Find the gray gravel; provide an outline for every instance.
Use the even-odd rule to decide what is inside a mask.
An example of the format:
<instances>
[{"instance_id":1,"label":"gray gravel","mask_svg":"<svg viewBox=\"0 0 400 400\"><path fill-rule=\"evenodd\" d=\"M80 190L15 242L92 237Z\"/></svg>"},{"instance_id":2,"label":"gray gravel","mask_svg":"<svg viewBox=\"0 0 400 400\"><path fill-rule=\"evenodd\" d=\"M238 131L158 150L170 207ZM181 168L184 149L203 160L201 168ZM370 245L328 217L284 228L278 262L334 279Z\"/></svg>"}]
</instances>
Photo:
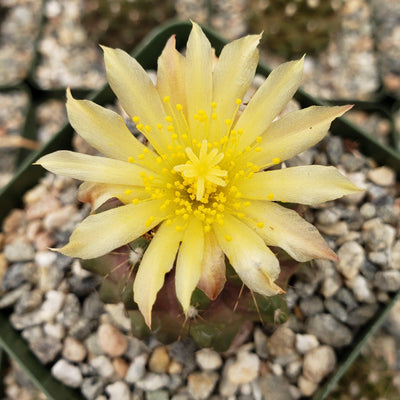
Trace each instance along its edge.
<instances>
[{"instance_id":1,"label":"gray gravel","mask_svg":"<svg viewBox=\"0 0 400 400\"><path fill-rule=\"evenodd\" d=\"M300 270L293 279L287 293L290 315L288 322L280 327L256 327L250 340L235 354L224 358L211 350L199 350L188 340L165 346L153 340L142 342L130 336L129 324L118 305L111 307L102 303L94 291L100 280L82 270L80 263L48 251L47 248L65 243L76 224L87 215L89 209L76 205L76 184L71 180L49 175L24 197L25 211L14 210L3 224L4 237L0 232L0 273L5 274L0 289L0 307L12 309L11 320L40 360L51 368L53 375L71 387L79 387L87 399L173 399L178 400L211 398L250 399L270 398L288 400L312 395L335 367L342 348L350 344L355 334L400 287L400 252L399 205L393 170L380 168L339 138L330 137L322 143L323 153L313 149L286 163L292 165L310 163L335 164L356 183L366 189L365 193L308 210L304 216L317 226L340 256L341 262L316 261ZM304 88L316 97L372 99L379 88L381 75L386 89L396 96L400 91L398 24L400 13L395 0L385 1L350 0L342 11L342 30L323 53L306 59ZM34 80L42 88L62 88L66 86L96 88L106 82L98 45L90 42L79 22L80 0L69 0L67 8L62 0L50 0L45 7L46 23L39 43L40 61L34 72ZM32 59L33 44L37 34L38 2L15 0L7 2L14 7L1 27L0 64L0 81L9 84L25 77ZM210 23L226 37L238 37L246 31L243 16L247 8L244 0L212 1L212 16L206 2L176 0L176 6L179 16ZM23 91L0 93L0 135L19 135L24 122L27 99ZM37 110L39 140L44 144L65 122L64 102L48 101ZM351 118L384 143L388 143L389 122L379 114L352 113ZM17 367L5 377L7 399L32 399L32 389ZM0 188L11 177L15 167L15 154L8 149L0 158ZM397 303L385 325L392 338L400 337L399 307ZM372 15L377 27L377 49L373 46ZM270 55L267 61L271 66L282 60ZM106 346L111 339L121 347ZM400 127L400 113L395 123ZM291 109L299 108L294 101Z\"/></svg>"}]
</instances>

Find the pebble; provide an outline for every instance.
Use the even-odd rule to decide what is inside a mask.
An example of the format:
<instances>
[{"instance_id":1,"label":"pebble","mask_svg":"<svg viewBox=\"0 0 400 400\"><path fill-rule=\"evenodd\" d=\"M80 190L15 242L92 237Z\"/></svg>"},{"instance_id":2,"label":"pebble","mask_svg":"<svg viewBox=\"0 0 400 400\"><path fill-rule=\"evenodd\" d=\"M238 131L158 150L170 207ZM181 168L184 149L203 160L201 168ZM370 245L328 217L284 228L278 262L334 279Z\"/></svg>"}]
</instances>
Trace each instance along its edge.
<instances>
[{"instance_id":1,"label":"pebble","mask_svg":"<svg viewBox=\"0 0 400 400\"><path fill-rule=\"evenodd\" d=\"M143 378L146 372L146 365L148 357L148 355L146 354L142 354L138 356L134 358L134 359L129 366L125 376L126 381L130 383L135 383Z\"/></svg>"},{"instance_id":2,"label":"pebble","mask_svg":"<svg viewBox=\"0 0 400 400\"><path fill-rule=\"evenodd\" d=\"M118 381L113 383L106 386L105 391L109 396L109 400L130 400L130 391L128 386L125 382L121 381Z\"/></svg>"},{"instance_id":3,"label":"pebble","mask_svg":"<svg viewBox=\"0 0 400 400\"><path fill-rule=\"evenodd\" d=\"M101 324L98 330L98 343L105 353L112 357L121 356L126 350L128 346L128 342L126 337L116 328L110 324Z\"/></svg>"},{"instance_id":4,"label":"pebble","mask_svg":"<svg viewBox=\"0 0 400 400\"><path fill-rule=\"evenodd\" d=\"M375 218L364 223L363 228L363 238L369 251L379 251L384 250L389 248L393 245L396 235L396 230L391 225L385 224L378 218Z\"/></svg>"},{"instance_id":5,"label":"pebble","mask_svg":"<svg viewBox=\"0 0 400 400\"><path fill-rule=\"evenodd\" d=\"M228 358L225 363L223 367L220 381L219 386L219 393L220 395L225 397L229 397L234 395L238 389L239 385L232 382L230 380L228 376L228 372L235 361L231 358Z\"/></svg>"},{"instance_id":6,"label":"pebble","mask_svg":"<svg viewBox=\"0 0 400 400\"><path fill-rule=\"evenodd\" d=\"M146 394L146 400L167 400L170 398L169 393L167 390L156 390L158 391L154 391L148 392ZM175 398L175 397L176 396L172 397ZM176 400L178 400L177 398Z\"/></svg>"},{"instance_id":7,"label":"pebble","mask_svg":"<svg viewBox=\"0 0 400 400\"><path fill-rule=\"evenodd\" d=\"M170 359L167 347L165 346L159 346L154 349L149 359L148 366L149 370L156 373L165 373L168 371L168 367L170 362Z\"/></svg>"},{"instance_id":8,"label":"pebble","mask_svg":"<svg viewBox=\"0 0 400 400\"><path fill-rule=\"evenodd\" d=\"M328 298L334 296L338 290L342 287L342 281L338 273L335 273L334 275L326 277L323 281L320 290L321 294L326 298Z\"/></svg>"},{"instance_id":9,"label":"pebble","mask_svg":"<svg viewBox=\"0 0 400 400\"><path fill-rule=\"evenodd\" d=\"M147 372L144 377L136 382L136 387L146 391L151 391L169 387L170 380L169 376L166 374L158 374L151 372Z\"/></svg>"},{"instance_id":10,"label":"pebble","mask_svg":"<svg viewBox=\"0 0 400 400\"><path fill-rule=\"evenodd\" d=\"M299 378L297 383L302 395L306 396L310 396L316 391L318 387L318 383L312 381L306 378L302 375Z\"/></svg>"},{"instance_id":11,"label":"pebble","mask_svg":"<svg viewBox=\"0 0 400 400\"><path fill-rule=\"evenodd\" d=\"M208 399L213 391L218 380L219 376L217 373L210 371L204 371L200 372L191 373L187 378L188 382L188 390L189 394L194 398L192 399L199 400Z\"/></svg>"},{"instance_id":12,"label":"pebble","mask_svg":"<svg viewBox=\"0 0 400 400\"><path fill-rule=\"evenodd\" d=\"M374 316L378 309L379 308L378 303L373 303L371 304L366 304L359 307L350 312L348 316L347 324L351 326L355 326L355 327L363 325L370 319Z\"/></svg>"},{"instance_id":13,"label":"pebble","mask_svg":"<svg viewBox=\"0 0 400 400\"><path fill-rule=\"evenodd\" d=\"M392 169L388 167L384 166L376 168L370 170L367 175L370 180L376 184L382 186L392 186L396 182L396 178L395 171Z\"/></svg>"},{"instance_id":14,"label":"pebble","mask_svg":"<svg viewBox=\"0 0 400 400\"><path fill-rule=\"evenodd\" d=\"M4 294L0 297L0 309L9 307L16 303L24 294L28 292L31 287L31 284L27 283L26 283Z\"/></svg>"},{"instance_id":15,"label":"pebble","mask_svg":"<svg viewBox=\"0 0 400 400\"><path fill-rule=\"evenodd\" d=\"M391 292L398 291L400 288L400 270L388 270L384 271L380 271L375 274L374 285L380 289L384 291Z\"/></svg>"},{"instance_id":16,"label":"pebble","mask_svg":"<svg viewBox=\"0 0 400 400\"><path fill-rule=\"evenodd\" d=\"M40 310L41 315L44 321L48 322L53 320L59 313L63 306L66 296L63 292L54 290L46 292L46 299L42 304Z\"/></svg>"},{"instance_id":17,"label":"pebble","mask_svg":"<svg viewBox=\"0 0 400 400\"><path fill-rule=\"evenodd\" d=\"M343 287L338 290L338 291L335 296L336 299L341 302L345 306L348 311L358 307L358 304L350 290L344 287Z\"/></svg>"},{"instance_id":18,"label":"pebble","mask_svg":"<svg viewBox=\"0 0 400 400\"><path fill-rule=\"evenodd\" d=\"M227 370L227 376L230 382L235 385L248 383L258 377L260 366L260 361L257 355L253 353L243 351L238 353L237 358Z\"/></svg>"},{"instance_id":19,"label":"pebble","mask_svg":"<svg viewBox=\"0 0 400 400\"><path fill-rule=\"evenodd\" d=\"M55 363L51 369L51 372L54 377L59 380L66 385L75 388L77 388L81 386L83 380L81 372L79 368L63 359L60 359Z\"/></svg>"},{"instance_id":20,"label":"pebble","mask_svg":"<svg viewBox=\"0 0 400 400\"><path fill-rule=\"evenodd\" d=\"M256 327L254 331L254 341L256 353L259 357L263 359L267 359L268 357L268 339L264 332L263 332L261 328L257 327Z\"/></svg>"},{"instance_id":21,"label":"pebble","mask_svg":"<svg viewBox=\"0 0 400 400\"><path fill-rule=\"evenodd\" d=\"M279 326L276 330L270 337L268 341L268 350L271 355L276 356L282 356L291 354L294 350L295 342L295 333L290 329L284 326Z\"/></svg>"},{"instance_id":22,"label":"pebble","mask_svg":"<svg viewBox=\"0 0 400 400\"><path fill-rule=\"evenodd\" d=\"M131 329L131 321L128 317L124 307L124 305L121 301L121 303L115 304L105 304L104 308L111 317L113 325L114 325L118 328L124 331L128 331L128 333Z\"/></svg>"},{"instance_id":23,"label":"pebble","mask_svg":"<svg viewBox=\"0 0 400 400\"><path fill-rule=\"evenodd\" d=\"M32 311L39 307L42 301L42 291L35 289L37 290L27 291L21 294L20 298L16 302L14 310L17 314L21 314ZM28 284L25 288L29 288L31 286Z\"/></svg>"},{"instance_id":24,"label":"pebble","mask_svg":"<svg viewBox=\"0 0 400 400\"><path fill-rule=\"evenodd\" d=\"M364 276L358 275L351 280L345 283L347 286L352 289L355 299L360 302L369 303L374 303L376 300L375 296L371 288L368 280Z\"/></svg>"},{"instance_id":25,"label":"pebble","mask_svg":"<svg viewBox=\"0 0 400 400\"><path fill-rule=\"evenodd\" d=\"M365 254L364 250L361 245L354 241L350 241L343 244L339 249L337 253L339 260L337 268L342 274L345 278L350 279L354 278L358 273L365 259Z\"/></svg>"},{"instance_id":26,"label":"pebble","mask_svg":"<svg viewBox=\"0 0 400 400\"><path fill-rule=\"evenodd\" d=\"M28 242L21 238L14 241L4 246L4 254L6 258L9 262L20 262L29 261L33 260L35 256L35 252L33 246Z\"/></svg>"},{"instance_id":27,"label":"pebble","mask_svg":"<svg viewBox=\"0 0 400 400\"><path fill-rule=\"evenodd\" d=\"M361 214L366 220L374 218L376 214L376 207L371 203L367 203L369 202L365 203L360 207L360 212Z\"/></svg>"},{"instance_id":28,"label":"pebble","mask_svg":"<svg viewBox=\"0 0 400 400\"><path fill-rule=\"evenodd\" d=\"M223 362L221 356L215 351L211 349L205 348L200 350L195 353L196 362L200 369L204 371L211 370L216 370L220 368L222 366Z\"/></svg>"},{"instance_id":29,"label":"pebble","mask_svg":"<svg viewBox=\"0 0 400 400\"><path fill-rule=\"evenodd\" d=\"M312 350L305 355L304 359L303 370L303 376L313 382L318 383L334 370L336 363L336 356L334 351L331 346L323 345Z\"/></svg>"},{"instance_id":30,"label":"pebble","mask_svg":"<svg viewBox=\"0 0 400 400\"><path fill-rule=\"evenodd\" d=\"M1 283L1 288L8 290L18 288L22 284L26 282L30 282L34 283L35 278L36 274L36 266L30 262L25 263L17 263L10 265L8 269L6 270L5 274Z\"/></svg>"},{"instance_id":31,"label":"pebble","mask_svg":"<svg viewBox=\"0 0 400 400\"><path fill-rule=\"evenodd\" d=\"M312 334L316 336L320 341L328 345L335 347L340 348L347 345L351 343L352 339L352 333L349 328L344 325L340 323L333 317L329 314L324 313L322 314L318 314L314 316L309 318L307 322L307 331Z\"/></svg>"},{"instance_id":32,"label":"pebble","mask_svg":"<svg viewBox=\"0 0 400 400\"><path fill-rule=\"evenodd\" d=\"M74 362L81 362L85 359L87 352L85 346L79 341L72 337L66 337L64 341L64 345L62 353L62 356L69 361Z\"/></svg>"},{"instance_id":33,"label":"pebble","mask_svg":"<svg viewBox=\"0 0 400 400\"><path fill-rule=\"evenodd\" d=\"M29 347L36 356L43 364L47 364L55 360L56 356L60 353L62 349L62 345L59 339L49 336L45 337L42 337L32 341L29 343Z\"/></svg>"},{"instance_id":34,"label":"pebble","mask_svg":"<svg viewBox=\"0 0 400 400\"><path fill-rule=\"evenodd\" d=\"M90 360L90 365L98 372L100 376L106 379L110 378L115 374L115 370L113 365L109 358L103 355L100 355Z\"/></svg>"},{"instance_id":35,"label":"pebble","mask_svg":"<svg viewBox=\"0 0 400 400\"><path fill-rule=\"evenodd\" d=\"M58 339L62 339L65 337L66 331L65 327L61 324L59 323L45 322L43 326L43 330L46 335L57 338Z\"/></svg>"},{"instance_id":36,"label":"pebble","mask_svg":"<svg viewBox=\"0 0 400 400\"><path fill-rule=\"evenodd\" d=\"M290 362L286 365L285 370L286 375L289 379L291 382L296 381L297 377L300 375L303 365L303 364L302 360L298 359Z\"/></svg>"},{"instance_id":37,"label":"pebble","mask_svg":"<svg viewBox=\"0 0 400 400\"><path fill-rule=\"evenodd\" d=\"M300 354L304 354L318 347L319 343L317 337L311 334L296 334L296 349Z\"/></svg>"},{"instance_id":38,"label":"pebble","mask_svg":"<svg viewBox=\"0 0 400 400\"><path fill-rule=\"evenodd\" d=\"M84 396L89 400L93 400L103 392L104 386L104 382L101 378L97 377L87 377L89 378L84 378L82 383L81 390Z\"/></svg>"},{"instance_id":39,"label":"pebble","mask_svg":"<svg viewBox=\"0 0 400 400\"><path fill-rule=\"evenodd\" d=\"M304 316L311 316L316 314L322 312L324 308L323 303L320 297L316 296L311 296L303 299L301 299L299 306Z\"/></svg>"},{"instance_id":40,"label":"pebble","mask_svg":"<svg viewBox=\"0 0 400 400\"><path fill-rule=\"evenodd\" d=\"M330 298L325 300L325 309L330 313L338 320L342 322L346 322L348 317L348 316L347 312L345 308L341 303L336 300L332 298Z\"/></svg>"},{"instance_id":41,"label":"pebble","mask_svg":"<svg viewBox=\"0 0 400 400\"><path fill-rule=\"evenodd\" d=\"M260 390L261 397L257 397L260 399L286 400L291 399L290 388L289 382L282 376L277 376L270 374L266 374L258 379L258 383Z\"/></svg>"},{"instance_id":42,"label":"pebble","mask_svg":"<svg viewBox=\"0 0 400 400\"><path fill-rule=\"evenodd\" d=\"M120 357L117 357L112 360L112 362L113 366L117 374L122 378L124 378L127 372L129 366L125 359L124 359Z\"/></svg>"},{"instance_id":43,"label":"pebble","mask_svg":"<svg viewBox=\"0 0 400 400\"><path fill-rule=\"evenodd\" d=\"M391 251L389 262L389 268L394 269L400 269L400 240L397 240L394 245Z\"/></svg>"}]
</instances>

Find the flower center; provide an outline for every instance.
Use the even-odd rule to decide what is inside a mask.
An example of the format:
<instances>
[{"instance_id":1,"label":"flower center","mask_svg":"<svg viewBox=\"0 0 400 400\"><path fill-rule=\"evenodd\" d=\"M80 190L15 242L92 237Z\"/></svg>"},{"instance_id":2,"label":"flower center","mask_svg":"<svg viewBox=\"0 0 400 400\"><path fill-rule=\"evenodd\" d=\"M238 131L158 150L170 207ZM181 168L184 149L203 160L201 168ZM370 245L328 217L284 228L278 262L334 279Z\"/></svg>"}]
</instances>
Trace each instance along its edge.
<instances>
[{"instance_id":1,"label":"flower center","mask_svg":"<svg viewBox=\"0 0 400 400\"><path fill-rule=\"evenodd\" d=\"M188 160L185 164L181 164L174 167L174 170L181 173L182 177L186 178L186 182L189 183L192 189L191 192L196 194L195 196L197 201L205 202L205 201L211 193L215 191L215 186L226 186L226 181L222 178L227 176L228 172L226 170L222 170L218 165L225 155L215 148L208 153L208 144L207 140L203 140L200 149L199 156L196 156L192 149L188 146L185 150Z\"/></svg>"},{"instance_id":2,"label":"flower center","mask_svg":"<svg viewBox=\"0 0 400 400\"><path fill-rule=\"evenodd\" d=\"M230 119L224 119L222 124L218 123L217 104L211 103L209 112L200 110L192 116L193 120L187 120L180 103L173 108L167 95L163 100L169 112L165 119L167 127L160 123L157 127L160 140L168 139L157 155L146 149L136 158L130 157L127 162L140 164L149 171L141 173L144 189L140 192L134 188L126 192L125 202L133 202L134 204L151 199L162 199L160 210L163 214L167 213L166 224L174 224L178 231L183 230L191 217L195 217L202 222L205 232L210 231L212 224L224 225L224 215L228 213L240 219L245 219L245 209L251 203L243 198L236 185L237 179L249 179L261 168L250 161L250 155L261 150L259 146L262 138L258 136L252 145L239 151L238 144L243 133L241 129L233 129L235 119L241 103L240 98L235 101L236 107ZM140 122L140 118L135 116L133 120L138 130L150 141L154 140L151 129ZM152 224L156 216L152 216L146 223L147 227ZM230 240L229 234L225 239Z\"/></svg>"}]
</instances>

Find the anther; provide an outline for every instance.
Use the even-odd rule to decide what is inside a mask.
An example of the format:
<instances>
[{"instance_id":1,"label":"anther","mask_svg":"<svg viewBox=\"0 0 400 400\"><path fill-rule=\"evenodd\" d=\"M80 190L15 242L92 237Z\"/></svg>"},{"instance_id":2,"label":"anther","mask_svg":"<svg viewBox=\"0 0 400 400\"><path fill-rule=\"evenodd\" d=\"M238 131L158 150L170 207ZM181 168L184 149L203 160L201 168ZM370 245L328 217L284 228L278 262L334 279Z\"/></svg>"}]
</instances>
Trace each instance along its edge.
<instances>
[{"instance_id":1,"label":"anther","mask_svg":"<svg viewBox=\"0 0 400 400\"><path fill-rule=\"evenodd\" d=\"M277 156L275 159L274 157L272 161L273 163L274 164L279 164L280 162L280 160Z\"/></svg>"}]
</instances>

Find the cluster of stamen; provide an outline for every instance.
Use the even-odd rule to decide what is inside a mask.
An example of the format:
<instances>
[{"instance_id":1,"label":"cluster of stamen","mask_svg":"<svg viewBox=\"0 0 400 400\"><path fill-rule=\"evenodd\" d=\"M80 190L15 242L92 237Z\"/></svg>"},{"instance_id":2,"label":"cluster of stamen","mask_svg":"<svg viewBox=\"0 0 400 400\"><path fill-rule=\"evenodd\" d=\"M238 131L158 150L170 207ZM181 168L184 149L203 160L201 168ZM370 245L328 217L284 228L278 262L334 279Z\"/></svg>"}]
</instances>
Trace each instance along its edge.
<instances>
[{"instance_id":1,"label":"cluster of stamen","mask_svg":"<svg viewBox=\"0 0 400 400\"><path fill-rule=\"evenodd\" d=\"M196 133L192 134L181 104L171 105L169 97L165 96L164 102L169 113L165 118L166 126L160 123L156 126L158 131L155 135L149 126L144 126L138 117L132 118L137 128L152 144L160 139L164 140L163 147L153 152L146 148L136 159L129 157L128 162L135 163L146 168L146 172L141 173L144 187L149 196L142 200L135 198L131 200L134 204L151 199L162 199L160 209L168 212L167 224L174 223L177 230L183 230L190 217L195 217L202 221L205 233L209 231L214 223L224 225L224 215L228 213L242 219L246 219L245 209L251 203L244 200L235 183L238 178L251 178L260 168L248 160L251 153L261 151L260 145L262 138L258 137L253 145L239 151L238 145L243 131L231 129L241 102L240 98L236 100L236 108L232 117L224 120L225 132L221 136L216 103L211 103L210 113L200 109L192 118L197 122L195 126ZM150 227L155 217L151 217L145 224ZM254 221L260 229L264 225L260 222ZM278 164L280 159L274 159L272 164ZM232 238L228 235L224 238L228 241ZM200 142L195 137L203 137ZM271 193L270 200L274 199Z\"/></svg>"}]
</instances>

